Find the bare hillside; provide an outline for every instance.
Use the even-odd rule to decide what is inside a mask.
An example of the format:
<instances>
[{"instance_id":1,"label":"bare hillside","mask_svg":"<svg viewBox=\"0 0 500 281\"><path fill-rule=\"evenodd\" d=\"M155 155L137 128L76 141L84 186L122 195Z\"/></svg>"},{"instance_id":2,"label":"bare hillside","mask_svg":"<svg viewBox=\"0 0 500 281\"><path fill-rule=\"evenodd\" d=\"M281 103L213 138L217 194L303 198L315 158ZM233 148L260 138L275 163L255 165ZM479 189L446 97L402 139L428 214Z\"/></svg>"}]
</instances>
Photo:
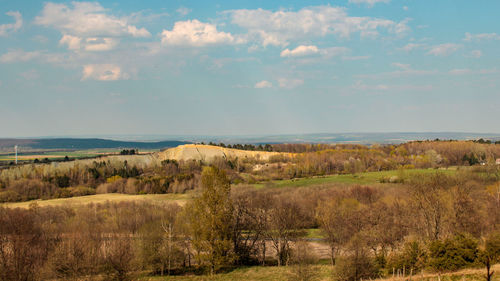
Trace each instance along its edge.
<instances>
[{"instance_id":1,"label":"bare hillside","mask_svg":"<svg viewBox=\"0 0 500 281\"><path fill-rule=\"evenodd\" d=\"M290 153L271 152L261 151L250 151L226 148L216 146L193 144L186 144L157 153L160 160L172 159L175 160L201 160L208 161L216 157L229 158L255 158L268 161L271 156L282 155L290 156Z\"/></svg>"}]
</instances>

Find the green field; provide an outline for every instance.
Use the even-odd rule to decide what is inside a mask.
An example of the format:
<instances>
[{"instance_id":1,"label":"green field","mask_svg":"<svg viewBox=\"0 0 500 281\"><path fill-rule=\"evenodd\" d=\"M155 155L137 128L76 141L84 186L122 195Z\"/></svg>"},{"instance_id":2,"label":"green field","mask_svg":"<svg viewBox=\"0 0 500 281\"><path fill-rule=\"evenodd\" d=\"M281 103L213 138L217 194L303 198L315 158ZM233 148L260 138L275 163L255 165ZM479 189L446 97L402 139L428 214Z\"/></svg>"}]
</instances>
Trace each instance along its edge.
<instances>
[{"instance_id":1,"label":"green field","mask_svg":"<svg viewBox=\"0 0 500 281\"><path fill-rule=\"evenodd\" d=\"M93 203L118 202L125 202L147 200L155 202L175 202L182 205L191 197L187 194L156 194L134 195L111 193L108 194L100 194L67 198L63 198L44 200L36 200L23 202L7 203L0 204L0 206L4 206L14 208L18 207L21 208L28 208L31 204L36 202L40 206L56 206L75 205Z\"/></svg>"},{"instance_id":2,"label":"green field","mask_svg":"<svg viewBox=\"0 0 500 281\"><path fill-rule=\"evenodd\" d=\"M96 157L102 155L119 154L122 149L92 149L88 150L62 151L41 151L23 152L18 155L18 161L25 161L37 159L41 160L47 158L50 160L58 160L63 159L66 155L71 159L76 159L92 157ZM0 153L0 161L15 161L15 155L11 152L9 153ZM150 150L142 150L138 151L142 154L145 153L149 153L158 152L159 150L148 149Z\"/></svg>"},{"instance_id":3,"label":"green field","mask_svg":"<svg viewBox=\"0 0 500 281\"><path fill-rule=\"evenodd\" d=\"M373 172L369 172L354 174L337 175L321 176L315 177L273 181L254 184L255 188L269 188L292 187L300 187L329 184L331 183L352 184L371 184L380 183L383 178L388 179L394 176L399 177L405 177L412 174L431 174L437 171L448 173L455 173L456 169L449 168L451 169L422 169L400 170Z\"/></svg>"}]
</instances>

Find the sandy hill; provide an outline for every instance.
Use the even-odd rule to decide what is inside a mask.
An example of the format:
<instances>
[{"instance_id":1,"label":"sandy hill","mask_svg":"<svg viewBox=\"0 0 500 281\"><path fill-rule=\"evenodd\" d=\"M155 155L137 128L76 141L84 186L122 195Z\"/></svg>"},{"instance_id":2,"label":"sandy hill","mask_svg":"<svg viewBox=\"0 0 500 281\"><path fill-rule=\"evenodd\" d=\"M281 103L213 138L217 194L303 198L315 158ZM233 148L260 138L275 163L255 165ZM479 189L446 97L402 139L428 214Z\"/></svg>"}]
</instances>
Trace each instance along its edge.
<instances>
[{"instance_id":1,"label":"sandy hill","mask_svg":"<svg viewBox=\"0 0 500 281\"><path fill-rule=\"evenodd\" d=\"M168 149L158 153L158 158L161 160L171 159L176 160L200 160L209 161L215 157L230 158L257 158L263 160L269 160L270 156L281 155L292 155L289 153L272 152L260 151L252 151L233 149L209 145L189 144L181 145L177 147Z\"/></svg>"}]
</instances>

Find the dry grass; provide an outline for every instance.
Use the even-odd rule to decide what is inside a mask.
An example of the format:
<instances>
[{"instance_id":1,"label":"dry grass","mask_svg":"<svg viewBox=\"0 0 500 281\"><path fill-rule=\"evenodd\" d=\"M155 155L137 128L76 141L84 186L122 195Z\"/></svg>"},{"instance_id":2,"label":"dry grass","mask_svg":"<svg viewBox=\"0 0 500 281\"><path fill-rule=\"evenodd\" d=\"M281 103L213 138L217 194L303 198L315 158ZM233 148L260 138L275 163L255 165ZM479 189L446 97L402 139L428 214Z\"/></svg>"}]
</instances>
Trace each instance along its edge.
<instances>
[{"instance_id":1,"label":"dry grass","mask_svg":"<svg viewBox=\"0 0 500 281\"><path fill-rule=\"evenodd\" d=\"M104 203L108 201L113 202L125 202L147 200L155 202L175 202L183 206L190 196L186 194L156 194L134 195L112 193L110 194L101 194L75 197L44 200L36 200L23 202L7 203L0 204L2 206L13 208L28 208L31 204L36 202L40 206L54 206L75 205L79 205L93 203Z\"/></svg>"},{"instance_id":2,"label":"dry grass","mask_svg":"<svg viewBox=\"0 0 500 281\"><path fill-rule=\"evenodd\" d=\"M181 281L200 281L204 280L227 281L231 280L260 281L294 280L290 278L291 267L261 266L248 267L238 268L232 271L212 276L204 275L190 275L163 277L158 276L154 277L144 277L139 279L146 281L174 280ZM411 277L401 278L395 278L375 279L378 281L404 281L415 280L438 281L458 281L485 280L485 268L478 268L476 269L465 269L460 271L440 274L432 273L416 274ZM316 265L312 267L317 272L316 281L334 280L332 268L330 265ZM500 265L495 265L493 268L496 272L500 272ZM500 274L495 274L492 280L500 280Z\"/></svg>"}]
</instances>

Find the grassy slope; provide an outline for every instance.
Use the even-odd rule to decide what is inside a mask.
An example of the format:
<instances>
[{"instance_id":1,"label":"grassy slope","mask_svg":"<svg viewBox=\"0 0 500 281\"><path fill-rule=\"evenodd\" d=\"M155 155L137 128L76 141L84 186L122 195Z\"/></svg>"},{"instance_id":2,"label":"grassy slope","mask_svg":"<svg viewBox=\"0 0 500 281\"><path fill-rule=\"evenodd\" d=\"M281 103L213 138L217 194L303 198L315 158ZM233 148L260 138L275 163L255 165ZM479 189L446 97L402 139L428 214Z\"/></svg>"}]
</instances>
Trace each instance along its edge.
<instances>
[{"instance_id":1,"label":"grassy slope","mask_svg":"<svg viewBox=\"0 0 500 281\"><path fill-rule=\"evenodd\" d=\"M304 178L288 180L283 180L260 183L253 185L257 188L270 187L300 187L333 183L354 184L370 184L379 183L381 178L389 178L392 176L401 176L418 173L419 174L428 174L435 173L436 169L413 169L411 170L405 170L402 172L398 170L374 172L369 172L354 174L338 175L334 175L318 177ZM456 169L440 169L439 171L446 173L454 173Z\"/></svg>"},{"instance_id":2,"label":"grassy slope","mask_svg":"<svg viewBox=\"0 0 500 281\"><path fill-rule=\"evenodd\" d=\"M64 198L44 200L36 200L24 202L8 203L0 204L0 205L14 208L18 207L23 208L28 208L30 204L36 202L40 206L53 206L86 204L91 203L103 203L107 201L114 202L122 202L131 201L148 200L160 202L162 201L175 202L182 205L189 199L189 195L185 194L157 194L135 195L112 193L110 194L101 194L68 198Z\"/></svg>"}]
</instances>

